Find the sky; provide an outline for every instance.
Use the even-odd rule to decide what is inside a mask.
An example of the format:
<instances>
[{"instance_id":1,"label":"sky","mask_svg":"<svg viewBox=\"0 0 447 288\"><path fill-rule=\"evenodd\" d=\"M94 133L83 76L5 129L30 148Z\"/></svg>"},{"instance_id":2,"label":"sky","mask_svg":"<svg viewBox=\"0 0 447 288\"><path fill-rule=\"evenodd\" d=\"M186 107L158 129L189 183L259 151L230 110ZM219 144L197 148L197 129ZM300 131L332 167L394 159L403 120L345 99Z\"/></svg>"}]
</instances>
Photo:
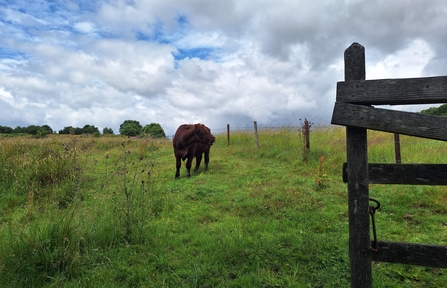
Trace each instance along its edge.
<instances>
[{"instance_id":1,"label":"sky","mask_svg":"<svg viewBox=\"0 0 447 288\"><path fill-rule=\"evenodd\" d=\"M48 0L0 0L0 125L11 127L35 125L48 125L57 132L67 126L82 127L93 124L101 130L107 127L118 133L120 124L127 120L137 120L142 125L159 122L167 135L173 135L179 125L187 123L204 123L215 133L225 133L227 124L234 128L253 127L253 121L257 121L258 127L279 126L299 126L304 118L316 124L329 125L336 97L336 82L344 80L343 52L356 41L366 48L366 79L427 77L447 75L447 2L443 0L329 0L325 1L305 0L213 0L108 0ZM392 110L419 111L421 107L393 106Z\"/></svg>"}]
</instances>

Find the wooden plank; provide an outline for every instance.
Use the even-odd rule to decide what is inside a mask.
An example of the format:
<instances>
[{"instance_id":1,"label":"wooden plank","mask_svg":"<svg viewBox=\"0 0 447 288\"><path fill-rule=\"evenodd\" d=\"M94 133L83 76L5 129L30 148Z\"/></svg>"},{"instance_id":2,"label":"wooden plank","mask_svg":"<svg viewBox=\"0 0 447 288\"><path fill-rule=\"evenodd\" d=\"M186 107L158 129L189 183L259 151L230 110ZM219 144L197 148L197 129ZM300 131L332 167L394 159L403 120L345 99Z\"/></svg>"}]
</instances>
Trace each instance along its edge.
<instances>
[{"instance_id":1,"label":"wooden plank","mask_svg":"<svg viewBox=\"0 0 447 288\"><path fill-rule=\"evenodd\" d=\"M373 261L396 263L443 268L447 268L447 246L438 245L416 244L382 241L378 241L378 251L371 251L371 256Z\"/></svg>"},{"instance_id":2,"label":"wooden plank","mask_svg":"<svg viewBox=\"0 0 447 288\"><path fill-rule=\"evenodd\" d=\"M447 141L447 117L428 115L416 113L390 110L388 109L375 108L367 106L337 102L335 104L331 123L339 125L358 127L369 129L420 137Z\"/></svg>"},{"instance_id":3,"label":"wooden plank","mask_svg":"<svg viewBox=\"0 0 447 288\"><path fill-rule=\"evenodd\" d=\"M370 243L369 212L369 198L367 148L367 130L363 128L351 127L346 127L347 151L347 159L350 169L348 187L348 204L349 226L349 247L351 287L361 287L370 288L372 285L372 273L371 256L369 252ZM365 60L364 47L357 43L353 43L344 53L345 69L345 80L358 80L365 79Z\"/></svg>"},{"instance_id":4,"label":"wooden plank","mask_svg":"<svg viewBox=\"0 0 447 288\"><path fill-rule=\"evenodd\" d=\"M409 104L424 104L447 103L447 76L441 76L439 77L413 78L401 79L364 80L337 82L337 91L336 102L342 102L375 105L383 105L388 104L392 105Z\"/></svg>"},{"instance_id":5,"label":"wooden plank","mask_svg":"<svg viewBox=\"0 0 447 288\"><path fill-rule=\"evenodd\" d=\"M369 184L396 184L429 185L447 185L447 164L384 164L368 163L369 179ZM348 181L348 176L347 163L343 163L343 180L346 184Z\"/></svg>"}]
</instances>

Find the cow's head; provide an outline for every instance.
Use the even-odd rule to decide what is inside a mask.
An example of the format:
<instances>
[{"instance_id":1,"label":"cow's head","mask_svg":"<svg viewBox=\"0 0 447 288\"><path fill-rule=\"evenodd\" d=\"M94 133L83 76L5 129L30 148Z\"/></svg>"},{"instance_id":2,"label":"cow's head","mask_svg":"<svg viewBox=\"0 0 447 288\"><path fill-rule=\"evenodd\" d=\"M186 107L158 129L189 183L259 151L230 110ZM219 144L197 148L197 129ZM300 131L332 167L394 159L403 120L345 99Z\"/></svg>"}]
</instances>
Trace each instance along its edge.
<instances>
[{"instance_id":1,"label":"cow's head","mask_svg":"<svg viewBox=\"0 0 447 288\"><path fill-rule=\"evenodd\" d=\"M215 142L215 138L211 133L210 129L206 126L202 124L195 124L195 133L198 138L199 138L199 142L202 143L209 145L211 145Z\"/></svg>"}]
</instances>

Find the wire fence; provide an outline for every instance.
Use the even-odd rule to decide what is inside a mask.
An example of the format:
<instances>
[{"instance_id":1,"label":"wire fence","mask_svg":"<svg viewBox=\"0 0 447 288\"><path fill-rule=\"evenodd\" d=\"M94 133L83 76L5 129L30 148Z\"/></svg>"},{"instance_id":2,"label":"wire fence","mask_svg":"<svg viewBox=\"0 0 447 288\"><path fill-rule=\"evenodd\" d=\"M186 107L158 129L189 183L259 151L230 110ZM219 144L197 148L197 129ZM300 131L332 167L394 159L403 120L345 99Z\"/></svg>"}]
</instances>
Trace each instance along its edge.
<instances>
[{"instance_id":1,"label":"wire fence","mask_svg":"<svg viewBox=\"0 0 447 288\"><path fill-rule=\"evenodd\" d=\"M310 150L310 134L311 128L313 124L306 119L302 122L300 126L291 125L273 126L269 126L259 127L255 120L252 127L247 126L243 127L231 127L231 131L235 132L236 131L253 131L254 135L254 139L256 147L259 147L258 135L258 131L275 130L285 130L283 129L298 131L303 133L304 146L303 147L304 150ZM227 133L227 145L230 145L230 124L227 124L226 128L220 129L213 129L212 132L214 135ZM170 140L174 139L174 134L170 137L166 137Z\"/></svg>"},{"instance_id":2,"label":"wire fence","mask_svg":"<svg viewBox=\"0 0 447 288\"><path fill-rule=\"evenodd\" d=\"M257 121L250 125L234 127L227 123L226 127L218 128L212 127L211 131L213 135L222 134L228 134L232 132L252 132L256 133L256 131L280 130L286 129L288 130L302 132L306 130L311 131L311 129L314 125L314 123L310 122L305 118L304 122L299 125L291 125L293 124L285 125L273 125L261 126L257 124ZM166 137L170 140L174 139L174 134ZM301 118L300 121L301 123Z\"/></svg>"}]
</instances>

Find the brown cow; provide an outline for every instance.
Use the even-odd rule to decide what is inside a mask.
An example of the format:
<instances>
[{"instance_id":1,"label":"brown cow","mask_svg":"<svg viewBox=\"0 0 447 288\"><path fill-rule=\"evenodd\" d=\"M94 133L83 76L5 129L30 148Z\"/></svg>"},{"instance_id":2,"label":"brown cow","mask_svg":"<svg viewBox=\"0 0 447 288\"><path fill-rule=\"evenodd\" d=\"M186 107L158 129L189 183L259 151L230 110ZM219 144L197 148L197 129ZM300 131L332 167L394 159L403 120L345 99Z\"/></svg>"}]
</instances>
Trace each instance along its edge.
<instances>
[{"instance_id":1,"label":"brown cow","mask_svg":"<svg viewBox=\"0 0 447 288\"><path fill-rule=\"evenodd\" d=\"M180 177L180 169L182 160L188 159L186 163L187 173L188 178L191 176L190 171L193 158L196 157L200 150L204 152L200 152L200 161L201 159L201 154L205 153L205 162L206 168L209 160L209 148L215 141L215 137L211 134L210 129L206 126L202 124L182 124L177 130L174 137L173 142L174 153L176 160L176 170L175 177L176 179ZM201 144L208 146L208 149L202 149ZM199 168L200 163L197 164L195 170ZM207 150L208 153L206 153L202 150Z\"/></svg>"}]
</instances>

